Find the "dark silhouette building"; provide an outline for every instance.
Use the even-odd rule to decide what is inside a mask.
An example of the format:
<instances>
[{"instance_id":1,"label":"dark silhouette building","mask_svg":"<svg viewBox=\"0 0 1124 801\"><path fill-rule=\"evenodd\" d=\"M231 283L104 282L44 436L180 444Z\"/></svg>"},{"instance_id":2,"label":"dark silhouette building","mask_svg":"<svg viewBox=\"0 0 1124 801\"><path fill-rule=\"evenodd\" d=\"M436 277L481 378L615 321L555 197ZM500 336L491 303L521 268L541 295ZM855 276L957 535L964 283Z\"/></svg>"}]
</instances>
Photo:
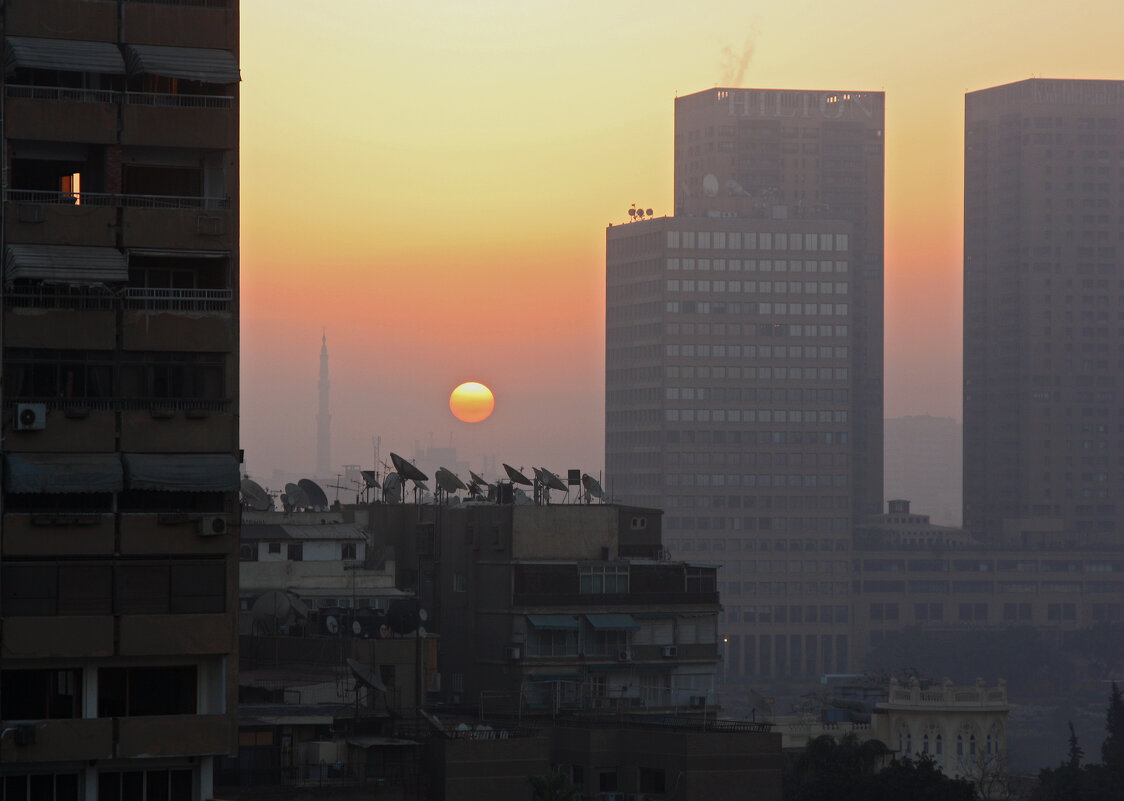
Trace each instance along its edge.
<instances>
[{"instance_id":1,"label":"dark silhouette building","mask_svg":"<svg viewBox=\"0 0 1124 801\"><path fill-rule=\"evenodd\" d=\"M3 481L0 541L0 768L4 798L201 800L213 796L213 760L236 749L238 446L238 0L210 0L206 3L60 0L8 0L0 11L5 50L3 89Z\"/></svg>"},{"instance_id":2,"label":"dark silhouette building","mask_svg":"<svg viewBox=\"0 0 1124 801\"><path fill-rule=\"evenodd\" d=\"M966 94L965 110L964 306L964 526L993 542L1019 546L1062 535L1073 543L1118 541L1124 512L1124 440L1120 436L1121 377L1124 366L1124 232L1121 133L1124 129L1124 81L1032 79Z\"/></svg>"},{"instance_id":3,"label":"dark silhouette building","mask_svg":"<svg viewBox=\"0 0 1124 801\"><path fill-rule=\"evenodd\" d=\"M665 508L665 541L676 558L705 559L721 564L725 669L729 678L780 678L850 670L849 565L851 525L882 509L882 268L884 96L880 93L714 89L676 99L674 216L612 226L607 230L606 399L606 488L624 502Z\"/></svg>"}]
</instances>

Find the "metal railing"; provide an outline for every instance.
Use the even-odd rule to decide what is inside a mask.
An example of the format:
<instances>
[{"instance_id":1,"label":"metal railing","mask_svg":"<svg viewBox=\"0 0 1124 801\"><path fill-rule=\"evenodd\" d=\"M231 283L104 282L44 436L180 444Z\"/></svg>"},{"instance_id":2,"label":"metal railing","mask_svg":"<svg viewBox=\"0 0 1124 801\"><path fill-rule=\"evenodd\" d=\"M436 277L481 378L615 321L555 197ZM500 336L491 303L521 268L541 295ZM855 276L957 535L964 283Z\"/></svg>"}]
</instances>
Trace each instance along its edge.
<instances>
[{"instance_id":1,"label":"metal railing","mask_svg":"<svg viewBox=\"0 0 1124 801\"><path fill-rule=\"evenodd\" d=\"M223 312L232 310L233 294L231 290L129 288L126 292L123 301L124 308L128 310L155 311Z\"/></svg>"},{"instance_id":2,"label":"metal railing","mask_svg":"<svg viewBox=\"0 0 1124 801\"><path fill-rule=\"evenodd\" d=\"M124 194L118 194L87 192L69 192L42 190L7 189L4 193L5 202L37 203L47 205L73 205L182 210L226 210L229 206L228 198L221 197Z\"/></svg>"},{"instance_id":3,"label":"metal railing","mask_svg":"<svg viewBox=\"0 0 1124 801\"><path fill-rule=\"evenodd\" d=\"M205 8L228 9L232 7L233 0L122 0L127 5L160 5Z\"/></svg>"},{"instance_id":4,"label":"metal railing","mask_svg":"<svg viewBox=\"0 0 1124 801\"><path fill-rule=\"evenodd\" d=\"M234 96L224 95L179 94L125 92L124 97L126 105L205 109L233 109Z\"/></svg>"},{"instance_id":5,"label":"metal railing","mask_svg":"<svg viewBox=\"0 0 1124 801\"><path fill-rule=\"evenodd\" d=\"M44 404L49 411L195 411L218 412L227 411L231 405L231 400L167 399L95 398L60 398L28 396L9 398L4 401L3 406L4 410L14 410L18 404L35 403Z\"/></svg>"},{"instance_id":6,"label":"metal railing","mask_svg":"<svg viewBox=\"0 0 1124 801\"><path fill-rule=\"evenodd\" d=\"M71 290L61 287L41 286L34 289L23 289L16 291L3 291L3 308L21 308L110 311L117 307L117 301L114 296L106 292L97 293L76 288Z\"/></svg>"},{"instance_id":7,"label":"metal railing","mask_svg":"<svg viewBox=\"0 0 1124 801\"><path fill-rule=\"evenodd\" d=\"M10 98L54 101L96 103L114 103L121 94L113 90L99 90L79 88L21 85L8 84L5 88L6 96Z\"/></svg>"}]
</instances>

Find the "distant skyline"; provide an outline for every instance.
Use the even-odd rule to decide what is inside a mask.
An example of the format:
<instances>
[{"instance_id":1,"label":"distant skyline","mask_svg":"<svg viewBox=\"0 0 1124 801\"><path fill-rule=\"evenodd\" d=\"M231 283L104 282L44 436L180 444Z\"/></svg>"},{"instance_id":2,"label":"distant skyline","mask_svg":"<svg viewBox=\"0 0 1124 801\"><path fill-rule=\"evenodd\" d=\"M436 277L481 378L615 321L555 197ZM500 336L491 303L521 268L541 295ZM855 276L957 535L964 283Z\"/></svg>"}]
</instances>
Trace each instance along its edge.
<instances>
[{"instance_id":1,"label":"distant skyline","mask_svg":"<svg viewBox=\"0 0 1124 801\"><path fill-rule=\"evenodd\" d=\"M846 4L799 2L748 9L738 2L607 7L589 2L511 4L496 2L407 4L339 0L324 8L293 0L242 0L242 432L250 475L313 468L315 460L318 350L325 325L332 344L332 450L335 462L370 464L372 436L382 436L382 449L412 453L414 442L453 444L473 466L488 452L509 463L597 471L602 467L604 375L604 227L625 222L630 203L671 215L673 98L716 85L802 89L852 88L886 91L886 414L961 418L961 363L963 93L1030 77L1123 78L1117 47L1124 11L1119 2L1085 2L1066 16L1062 40L1057 3L955 2L917 6L877 0ZM481 380L496 392L495 413L481 424L459 423L448 410L448 394L458 383Z\"/></svg>"}]
</instances>

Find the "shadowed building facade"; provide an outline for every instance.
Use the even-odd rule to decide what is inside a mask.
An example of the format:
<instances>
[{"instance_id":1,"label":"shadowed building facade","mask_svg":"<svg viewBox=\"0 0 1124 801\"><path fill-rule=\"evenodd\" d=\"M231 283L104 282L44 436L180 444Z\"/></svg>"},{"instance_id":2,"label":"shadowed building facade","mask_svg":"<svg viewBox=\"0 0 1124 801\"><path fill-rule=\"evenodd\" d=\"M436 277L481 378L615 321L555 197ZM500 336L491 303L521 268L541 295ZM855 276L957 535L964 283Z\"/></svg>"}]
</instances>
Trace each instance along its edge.
<instances>
[{"instance_id":1,"label":"shadowed building facade","mask_svg":"<svg viewBox=\"0 0 1124 801\"><path fill-rule=\"evenodd\" d=\"M1124 81L1034 79L968 93L965 104L964 324L964 526L993 542L1020 546L1062 534L1075 543L1119 541L1124 503L1124 440L1120 436L1121 371L1124 366L1124 238L1122 154L1124 123Z\"/></svg>"},{"instance_id":2,"label":"shadowed building facade","mask_svg":"<svg viewBox=\"0 0 1124 801\"><path fill-rule=\"evenodd\" d=\"M606 431L607 490L625 502L665 508L665 541L674 557L719 563L724 616L721 630L727 678L785 678L851 669L848 565L852 523L882 510L882 258L884 97L879 93L714 89L676 100L675 216L610 227L607 232Z\"/></svg>"},{"instance_id":3,"label":"shadowed building facade","mask_svg":"<svg viewBox=\"0 0 1124 801\"><path fill-rule=\"evenodd\" d=\"M236 749L238 446L238 0L209 0L205 3L59 0L8 0L0 13L5 49L3 89L3 483L0 538L0 771L4 799L204 799L213 796L212 761Z\"/></svg>"}]
</instances>

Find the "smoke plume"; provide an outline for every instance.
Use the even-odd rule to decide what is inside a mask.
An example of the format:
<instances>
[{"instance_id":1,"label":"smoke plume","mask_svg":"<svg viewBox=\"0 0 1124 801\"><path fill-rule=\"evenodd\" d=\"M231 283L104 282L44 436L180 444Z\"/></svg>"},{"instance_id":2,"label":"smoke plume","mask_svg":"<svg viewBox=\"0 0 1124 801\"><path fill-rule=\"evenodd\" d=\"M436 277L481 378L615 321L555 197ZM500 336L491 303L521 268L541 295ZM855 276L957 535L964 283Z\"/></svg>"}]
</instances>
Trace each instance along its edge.
<instances>
[{"instance_id":1,"label":"smoke plume","mask_svg":"<svg viewBox=\"0 0 1124 801\"><path fill-rule=\"evenodd\" d=\"M735 50L734 46L728 44L723 46L721 60L721 87L740 87L742 83L755 50L757 37L756 25L753 25L747 34L740 50Z\"/></svg>"}]
</instances>

